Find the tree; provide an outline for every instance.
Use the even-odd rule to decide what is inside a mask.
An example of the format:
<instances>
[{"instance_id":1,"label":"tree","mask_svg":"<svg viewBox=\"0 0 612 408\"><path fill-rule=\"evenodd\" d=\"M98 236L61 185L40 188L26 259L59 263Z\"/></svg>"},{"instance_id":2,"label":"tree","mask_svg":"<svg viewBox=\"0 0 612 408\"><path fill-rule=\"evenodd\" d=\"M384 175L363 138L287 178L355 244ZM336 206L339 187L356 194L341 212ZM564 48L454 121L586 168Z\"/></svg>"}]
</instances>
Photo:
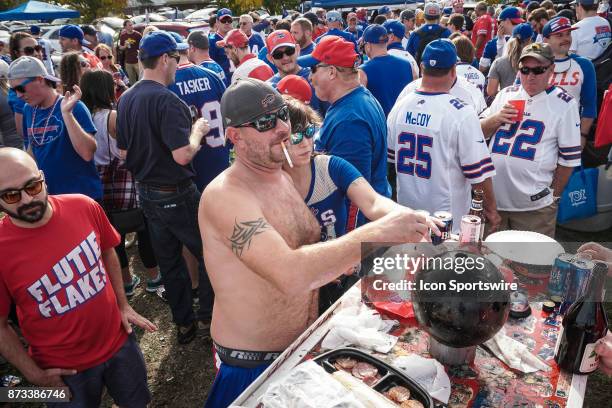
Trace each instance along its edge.
<instances>
[{"instance_id":1,"label":"tree","mask_svg":"<svg viewBox=\"0 0 612 408\"><path fill-rule=\"evenodd\" d=\"M127 5L127 0L57 0L59 4L64 4L69 5L80 12L84 22L89 22L97 18L104 17L114 14L121 14Z\"/></svg>"},{"instance_id":2,"label":"tree","mask_svg":"<svg viewBox=\"0 0 612 408\"><path fill-rule=\"evenodd\" d=\"M295 9L300 5L300 0L286 0L282 1L276 0L220 0L218 2L219 8L228 8L232 11L234 15L239 15L262 8L266 9L273 15L282 13L283 8L287 10L291 9Z\"/></svg>"},{"instance_id":3,"label":"tree","mask_svg":"<svg viewBox=\"0 0 612 408\"><path fill-rule=\"evenodd\" d=\"M17 5L21 3L17 0L0 0L0 11L5 11L9 9L11 9L17 6Z\"/></svg>"}]
</instances>

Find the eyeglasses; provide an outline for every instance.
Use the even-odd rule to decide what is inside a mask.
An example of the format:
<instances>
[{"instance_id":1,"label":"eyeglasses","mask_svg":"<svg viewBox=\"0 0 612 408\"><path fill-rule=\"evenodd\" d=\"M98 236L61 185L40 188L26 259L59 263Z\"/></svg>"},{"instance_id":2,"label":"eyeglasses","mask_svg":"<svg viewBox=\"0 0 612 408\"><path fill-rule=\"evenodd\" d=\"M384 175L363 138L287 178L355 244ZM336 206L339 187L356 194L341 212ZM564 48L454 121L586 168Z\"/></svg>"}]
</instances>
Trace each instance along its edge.
<instances>
[{"instance_id":1,"label":"eyeglasses","mask_svg":"<svg viewBox=\"0 0 612 408\"><path fill-rule=\"evenodd\" d=\"M98 58L102 61L104 61L108 59L108 60L112 60L113 57L111 56L99 56Z\"/></svg>"},{"instance_id":2,"label":"eyeglasses","mask_svg":"<svg viewBox=\"0 0 612 408\"><path fill-rule=\"evenodd\" d=\"M240 22L239 25L244 26L244 25L248 25L250 23L248 22Z\"/></svg>"},{"instance_id":3,"label":"eyeglasses","mask_svg":"<svg viewBox=\"0 0 612 408\"><path fill-rule=\"evenodd\" d=\"M34 81L37 78L30 78L28 79L27 79L20 84L12 88L11 88L14 92L19 93L26 93L25 86Z\"/></svg>"},{"instance_id":4,"label":"eyeglasses","mask_svg":"<svg viewBox=\"0 0 612 408\"><path fill-rule=\"evenodd\" d=\"M285 47L284 50L278 49L280 50L276 50L271 54L273 58L278 60L283 58L283 55L291 56L295 54L296 49L293 47Z\"/></svg>"},{"instance_id":5,"label":"eyeglasses","mask_svg":"<svg viewBox=\"0 0 612 408\"><path fill-rule=\"evenodd\" d=\"M311 73L314 74L315 74L317 70L321 68L329 67L332 65L322 64L318 64L316 65L311 67Z\"/></svg>"},{"instance_id":6,"label":"eyeglasses","mask_svg":"<svg viewBox=\"0 0 612 408\"><path fill-rule=\"evenodd\" d=\"M20 201L22 197L22 191L25 191L30 197L34 197L42 191L45 180L41 171L41 178L37 180L30 181L23 187L19 189L7 190L0 192L0 198L7 204L14 204Z\"/></svg>"},{"instance_id":7,"label":"eyeglasses","mask_svg":"<svg viewBox=\"0 0 612 408\"><path fill-rule=\"evenodd\" d=\"M278 111L262 115L250 122L244 123L235 127L251 127L255 128L258 132L264 132L275 128L277 123L277 118L285 122L289 121L289 112L287 106L282 106Z\"/></svg>"},{"instance_id":8,"label":"eyeglasses","mask_svg":"<svg viewBox=\"0 0 612 408\"><path fill-rule=\"evenodd\" d=\"M233 22L232 18L225 18L227 19L223 19L219 20L222 24L231 24Z\"/></svg>"},{"instance_id":9,"label":"eyeglasses","mask_svg":"<svg viewBox=\"0 0 612 408\"><path fill-rule=\"evenodd\" d=\"M171 53L173 54L167 53L168 57L173 58L176 62L178 65L180 60L180 55L175 53Z\"/></svg>"},{"instance_id":10,"label":"eyeglasses","mask_svg":"<svg viewBox=\"0 0 612 408\"><path fill-rule=\"evenodd\" d=\"M303 131L299 131L292 134L290 138L291 144L294 145L300 144L304 138L311 139L314 135L316 131L316 126L313 124L309 123L305 128Z\"/></svg>"},{"instance_id":11,"label":"eyeglasses","mask_svg":"<svg viewBox=\"0 0 612 408\"><path fill-rule=\"evenodd\" d=\"M548 69L552 64L545 67L541 67L541 66L532 68L523 66L519 68L520 73L524 75L530 75L528 74L532 73L535 75L540 75L546 72Z\"/></svg>"},{"instance_id":12,"label":"eyeglasses","mask_svg":"<svg viewBox=\"0 0 612 408\"><path fill-rule=\"evenodd\" d=\"M40 45L37 45L33 47L29 46L24 47L21 51L27 56L31 56L36 52L41 52L42 48Z\"/></svg>"}]
</instances>

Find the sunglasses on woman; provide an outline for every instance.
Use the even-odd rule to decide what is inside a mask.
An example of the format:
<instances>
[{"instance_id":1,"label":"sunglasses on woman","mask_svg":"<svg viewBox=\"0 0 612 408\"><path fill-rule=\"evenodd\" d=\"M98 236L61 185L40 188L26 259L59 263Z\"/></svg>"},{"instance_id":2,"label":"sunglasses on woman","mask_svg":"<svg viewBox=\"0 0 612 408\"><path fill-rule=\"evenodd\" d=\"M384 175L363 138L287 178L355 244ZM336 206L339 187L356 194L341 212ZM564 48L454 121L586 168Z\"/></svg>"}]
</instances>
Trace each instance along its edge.
<instances>
[{"instance_id":1,"label":"sunglasses on woman","mask_svg":"<svg viewBox=\"0 0 612 408\"><path fill-rule=\"evenodd\" d=\"M519 69L520 73L524 75L530 75L528 74L532 73L535 75L540 75L546 72L550 66L549 64L548 66L544 67L532 67L534 68L526 67L520 67Z\"/></svg>"},{"instance_id":2,"label":"sunglasses on woman","mask_svg":"<svg viewBox=\"0 0 612 408\"><path fill-rule=\"evenodd\" d=\"M41 52L42 48L40 45L37 45L33 47L31 46L27 46L22 49L23 54L24 54L27 56L31 56L36 52Z\"/></svg>"},{"instance_id":3,"label":"sunglasses on woman","mask_svg":"<svg viewBox=\"0 0 612 408\"><path fill-rule=\"evenodd\" d=\"M99 56L98 58L102 61L104 61L108 59L108 60L112 60L112 56Z\"/></svg>"},{"instance_id":4,"label":"sunglasses on woman","mask_svg":"<svg viewBox=\"0 0 612 408\"><path fill-rule=\"evenodd\" d=\"M252 121L236 126L237 127L251 127L255 128L258 132L264 132L275 128L277 123L277 118L285 122L289 121L289 112L287 106L282 106L278 111L270 113L265 114L258 117Z\"/></svg>"},{"instance_id":5,"label":"sunglasses on woman","mask_svg":"<svg viewBox=\"0 0 612 408\"><path fill-rule=\"evenodd\" d=\"M303 141L304 137L308 139L312 139L316 132L316 126L313 124L309 123L305 128L305 129L301 131L295 132L290 136L290 141L292 145L297 145L301 143Z\"/></svg>"},{"instance_id":6,"label":"sunglasses on woman","mask_svg":"<svg viewBox=\"0 0 612 408\"><path fill-rule=\"evenodd\" d=\"M22 200L22 191L25 191L30 197L34 197L42 191L45 180L41 171L41 178L37 180L33 180L29 182L23 187L19 189L15 189L7 190L0 192L0 198L7 204L14 204Z\"/></svg>"},{"instance_id":7,"label":"sunglasses on woman","mask_svg":"<svg viewBox=\"0 0 612 408\"><path fill-rule=\"evenodd\" d=\"M293 47L285 47L285 49L284 50L278 49L280 50L276 50L271 54L273 58L277 60L282 59L284 55L289 56L289 57L295 54L296 49Z\"/></svg>"}]
</instances>

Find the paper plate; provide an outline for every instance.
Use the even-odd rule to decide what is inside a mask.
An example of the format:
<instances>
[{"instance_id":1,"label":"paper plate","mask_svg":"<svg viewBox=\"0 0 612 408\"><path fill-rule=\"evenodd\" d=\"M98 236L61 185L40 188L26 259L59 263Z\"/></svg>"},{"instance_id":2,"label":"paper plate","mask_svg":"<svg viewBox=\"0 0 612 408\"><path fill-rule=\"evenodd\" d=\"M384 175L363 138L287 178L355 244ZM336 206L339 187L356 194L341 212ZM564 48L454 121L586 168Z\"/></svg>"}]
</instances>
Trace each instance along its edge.
<instances>
[{"instance_id":1,"label":"paper plate","mask_svg":"<svg viewBox=\"0 0 612 408\"><path fill-rule=\"evenodd\" d=\"M500 256L511 261L529 265L536 265L549 266L553 264L556 257L565 251L563 247L555 240L545 235L536 232L526 231L512 231L502 231L491 234L485 240L488 247Z\"/></svg>"}]
</instances>

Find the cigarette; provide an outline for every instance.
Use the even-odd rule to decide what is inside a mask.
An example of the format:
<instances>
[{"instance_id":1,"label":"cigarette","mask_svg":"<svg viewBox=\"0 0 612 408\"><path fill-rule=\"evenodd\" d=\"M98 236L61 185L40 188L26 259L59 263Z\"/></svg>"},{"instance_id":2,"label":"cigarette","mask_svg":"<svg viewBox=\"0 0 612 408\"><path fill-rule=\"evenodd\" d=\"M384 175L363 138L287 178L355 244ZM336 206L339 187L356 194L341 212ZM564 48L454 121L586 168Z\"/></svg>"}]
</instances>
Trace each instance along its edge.
<instances>
[{"instance_id":1,"label":"cigarette","mask_svg":"<svg viewBox=\"0 0 612 408\"><path fill-rule=\"evenodd\" d=\"M285 145L285 144L281 142L281 145L285 156L290 167L291 168L293 168L294 167L289 154Z\"/></svg>"}]
</instances>

